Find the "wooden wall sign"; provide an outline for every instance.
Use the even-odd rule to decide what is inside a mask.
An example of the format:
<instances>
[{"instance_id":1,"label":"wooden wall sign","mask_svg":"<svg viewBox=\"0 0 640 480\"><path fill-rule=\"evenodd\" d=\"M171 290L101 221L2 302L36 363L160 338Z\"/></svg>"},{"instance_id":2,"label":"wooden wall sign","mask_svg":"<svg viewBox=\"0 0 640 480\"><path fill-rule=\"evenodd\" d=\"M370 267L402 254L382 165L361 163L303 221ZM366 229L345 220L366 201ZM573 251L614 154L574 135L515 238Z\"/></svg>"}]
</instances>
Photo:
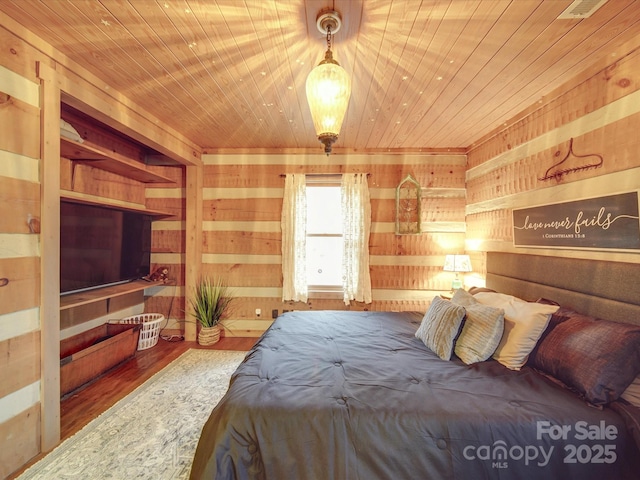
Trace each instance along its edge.
<instances>
[{"instance_id":1,"label":"wooden wall sign","mask_svg":"<svg viewBox=\"0 0 640 480\"><path fill-rule=\"evenodd\" d=\"M581 200L513 210L514 246L519 247L552 247L602 249L640 250L639 196L638 191L625 193Z\"/></svg>"}]
</instances>

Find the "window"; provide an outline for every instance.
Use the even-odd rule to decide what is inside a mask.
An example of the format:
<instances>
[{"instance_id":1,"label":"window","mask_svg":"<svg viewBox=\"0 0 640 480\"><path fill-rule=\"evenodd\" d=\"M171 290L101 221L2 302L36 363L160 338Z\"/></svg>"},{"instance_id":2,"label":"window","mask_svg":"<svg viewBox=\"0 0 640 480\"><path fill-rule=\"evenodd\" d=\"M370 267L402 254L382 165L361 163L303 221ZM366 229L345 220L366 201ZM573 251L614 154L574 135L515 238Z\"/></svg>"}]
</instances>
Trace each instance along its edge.
<instances>
[{"instance_id":1,"label":"window","mask_svg":"<svg viewBox=\"0 0 640 480\"><path fill-rule=\"evenodd\" d=\"M342 292L343 280L343 236L340 176L322 177L307 176L306 183L307 210L306 227L306 241L307 283L309 292L321 292L335 291Z\"/></svg>"},{"instance_id":2,"label":"window","mask_svg":"<svg viewBox=\"0 0 640 480\"><path fill-rule=\"evenodd\" d=\"M341 294L346 306L353 300L366 303L372 303L368 245L371 221L371 209L366 174L357 173L337 175L320 175L286 174L281 220L282 234L282 269L283 277L282 300L307 302L308 291Z\"/></svg>"}]
</instances>

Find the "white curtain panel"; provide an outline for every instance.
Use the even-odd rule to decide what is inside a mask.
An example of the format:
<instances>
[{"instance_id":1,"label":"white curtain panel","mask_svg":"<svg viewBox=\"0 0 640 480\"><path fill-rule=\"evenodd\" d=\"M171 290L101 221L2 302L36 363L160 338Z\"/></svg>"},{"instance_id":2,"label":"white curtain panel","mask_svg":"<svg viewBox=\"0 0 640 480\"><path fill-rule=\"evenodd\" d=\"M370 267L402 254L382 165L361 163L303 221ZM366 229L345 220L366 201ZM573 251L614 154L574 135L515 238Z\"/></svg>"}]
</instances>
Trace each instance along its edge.
<instances>
[{"instance_id":1,"label":"white curtain panel","mask_svg":"<svg viewBox=\"0 0 640 480\"><path fill-rule=\"evenodd\" d=\"M368 248L371 224L371 213L370 198L366 174L344 174L342 178L341 191L343 222L344 251L343 256L343 279L344 301L347 306L351 300L367 303L371 303L371 284L369 268L369 252Z\"/></svg>"},{"instance_id":2,"label":"white curtain panel","mask_svg":"<svg viewBox=\"0 0 640 480\"><path fill-rule=\"evenodd\" d=\"M306 180L304 174L287 174L285 178L285 185L281 220L282 238L282 266L283 280L282 301L297 301L306 302L308 297L306 266L306 216L307 212L306 199Z\"/></svg>"}]
</instances>

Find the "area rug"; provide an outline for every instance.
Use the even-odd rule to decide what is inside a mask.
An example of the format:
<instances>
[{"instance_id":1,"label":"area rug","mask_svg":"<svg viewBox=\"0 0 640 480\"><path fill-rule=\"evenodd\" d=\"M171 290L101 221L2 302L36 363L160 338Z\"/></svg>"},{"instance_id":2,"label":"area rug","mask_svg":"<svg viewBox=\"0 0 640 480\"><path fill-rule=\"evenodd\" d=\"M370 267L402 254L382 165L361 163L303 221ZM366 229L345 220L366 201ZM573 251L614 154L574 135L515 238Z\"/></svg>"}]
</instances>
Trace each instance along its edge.
<instances>
[{"instance_id":1,"label":"area rug","mask_svg":"<svg viewBox=\"0 0 640 480\"><path fill-rule=\"evenodd\" d=\"M245 356L245 352L190 349L108 410L23 473L18 479L111 479L116 480L141 479L168 480L188 478L194 454L202 428L213 408L223 396L227 389L231 375Z\"/></svg>"}]
</instances>

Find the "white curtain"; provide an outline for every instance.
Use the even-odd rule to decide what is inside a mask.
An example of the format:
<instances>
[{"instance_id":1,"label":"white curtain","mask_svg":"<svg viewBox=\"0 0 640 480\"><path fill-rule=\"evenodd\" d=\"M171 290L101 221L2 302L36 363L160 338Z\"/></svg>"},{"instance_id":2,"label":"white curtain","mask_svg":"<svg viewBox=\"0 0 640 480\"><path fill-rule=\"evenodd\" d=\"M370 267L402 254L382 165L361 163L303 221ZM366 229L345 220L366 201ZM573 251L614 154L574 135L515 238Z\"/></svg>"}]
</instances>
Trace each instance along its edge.
<instances>
[{"instance_id":1,"label":"white curtain","mask_svg":"<svg viewBox=\"0 0 640 480\"><path fill-rule=\"evenodd\" d=\"M344 251L343 256L343 287L345 304L349 306L350 300L367 303L372 303L369 265L369 252L368 248L371 224L371 212L370 199L366 174L344 174L342 178L341 191L343 222Z\"/></svg>"},{"instance_id":2,"label":"white curtain","mask_svg":"<svg viewBox=\"0 0 640 480\"><path fill-rule=\"evenodd\" d=\"M281 220L282 238L282 264L283 284L282 301L297 301L306 302L308 296L306 266L306 217L307 213L306 196L306 179L304 174L287 174L285 178L285 185Z\"/></svg>"}]
</instances>

